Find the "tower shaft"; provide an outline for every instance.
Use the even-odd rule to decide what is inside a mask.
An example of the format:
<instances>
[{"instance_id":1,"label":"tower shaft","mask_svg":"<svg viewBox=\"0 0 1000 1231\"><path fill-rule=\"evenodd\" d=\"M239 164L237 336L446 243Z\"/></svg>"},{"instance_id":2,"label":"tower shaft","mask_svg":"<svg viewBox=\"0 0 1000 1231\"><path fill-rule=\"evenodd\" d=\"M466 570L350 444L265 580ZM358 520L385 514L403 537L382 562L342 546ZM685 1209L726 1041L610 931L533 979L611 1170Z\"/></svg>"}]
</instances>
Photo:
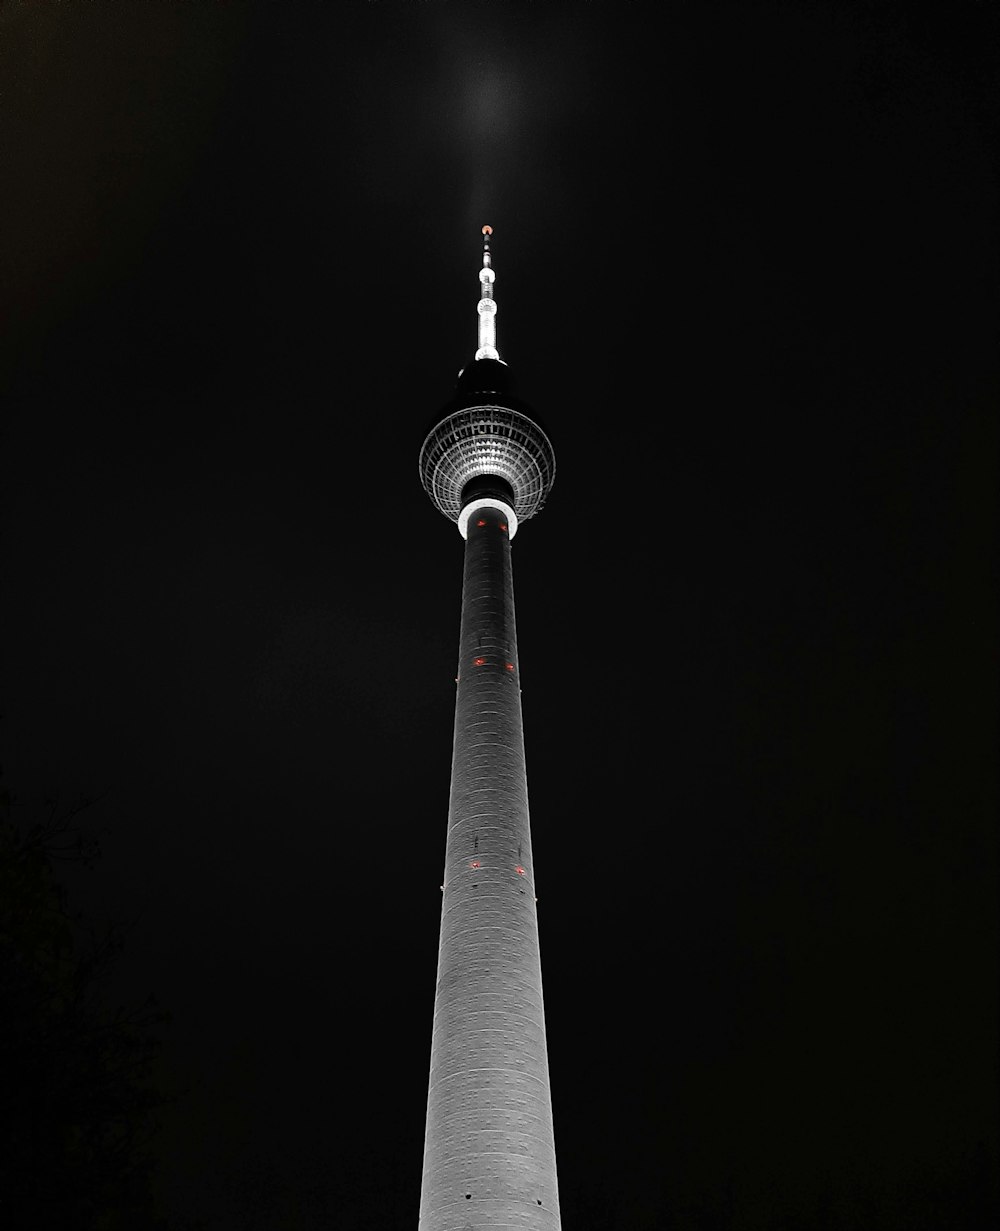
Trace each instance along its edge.
<instances>
[{"instance_id":1,"label":"tower shaft","mask_svg":"<svg viewBox=\"0 0 1000 1231\"><path fill-rule=\"evenodd\" d=\"M485 501L470 515L467 526L451 787L423 1169L419 1231L477 1231L481 1228L531 1228L535 1231L559 1231L560 1224L527 793L508 516L502 501L495 508Z\"/></svg>"}]
</instances>

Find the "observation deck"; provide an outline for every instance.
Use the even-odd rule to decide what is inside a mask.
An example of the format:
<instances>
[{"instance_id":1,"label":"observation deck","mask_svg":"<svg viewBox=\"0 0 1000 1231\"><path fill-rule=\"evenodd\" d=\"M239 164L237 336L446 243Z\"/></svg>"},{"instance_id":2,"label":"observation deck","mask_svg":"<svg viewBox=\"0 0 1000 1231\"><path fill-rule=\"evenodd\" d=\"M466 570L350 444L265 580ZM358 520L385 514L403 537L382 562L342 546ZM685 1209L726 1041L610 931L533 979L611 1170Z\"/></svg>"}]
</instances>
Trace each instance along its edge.
<instances>
[{"instance_id":1,"label":"observation deck","mask_svg":"<svg viewBox=\"0 0 1000 1231\"><path fill-rule=\"evenodd\" d=\"M427 435L420 452L419 467L422 485L438 511L457 523L465 503L489 490L491 484L474 480L493 478L500 480L493 494L507 497L519 523L539 513L554 483L556 466L554 450L546 434L532 418L508 403L514 399L485 400L457 408L446 414Z\"/></svg>"}]
</instances>

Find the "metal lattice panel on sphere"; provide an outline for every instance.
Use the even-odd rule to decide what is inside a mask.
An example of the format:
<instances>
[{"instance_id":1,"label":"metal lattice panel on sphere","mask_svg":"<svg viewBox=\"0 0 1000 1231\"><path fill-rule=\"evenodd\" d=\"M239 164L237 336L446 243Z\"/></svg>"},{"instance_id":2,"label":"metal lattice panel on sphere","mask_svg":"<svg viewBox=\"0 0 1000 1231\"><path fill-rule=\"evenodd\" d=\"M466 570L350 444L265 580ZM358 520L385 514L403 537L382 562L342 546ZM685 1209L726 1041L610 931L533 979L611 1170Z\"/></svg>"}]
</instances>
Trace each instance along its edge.
<instances>
[{"instance_id":1,"label":"metal lattice panel on sphere","mask_svg":"<svg viewBox=\"0 0 1000 1231\"><path fill-rule=\"evenodd\" d=\"M487 405L458 410L444 419L429 433L421 449L419 467L424 488L437 508L451 520L457 521L461 512L463 487L473 478L484 475L503 477L513 490L517 519L524 520L539 512L553 484L555 476L555 454L548 437L531 419L517 411L501 406Z\"/></svg>"}]
</instances>

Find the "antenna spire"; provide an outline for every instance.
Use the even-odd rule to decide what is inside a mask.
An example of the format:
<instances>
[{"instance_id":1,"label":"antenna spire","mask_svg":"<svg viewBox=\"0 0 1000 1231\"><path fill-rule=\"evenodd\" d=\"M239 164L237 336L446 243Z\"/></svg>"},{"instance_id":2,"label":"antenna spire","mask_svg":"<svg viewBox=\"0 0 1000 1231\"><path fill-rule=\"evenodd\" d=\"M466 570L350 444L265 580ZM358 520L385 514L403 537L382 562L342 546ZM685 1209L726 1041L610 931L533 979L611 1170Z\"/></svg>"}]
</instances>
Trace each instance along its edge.
<instances>
[{"instance_id":1,"label":"antenna spire","mask_svg":"<svg viewBox=\"0 0 1000 1231\"><path fill-rule=\"evenodd\" d=\"M486 358L499 360L499 353L496 347L496 337L495 320L497 308L493 293L493 284L495 276L491 266L490 241L492 227L485 224L482 228L483 242L483 264L479 275L481 295L477 308L479 319L478 335L479 347L475 356L476 360Z\"/></svg>"}]
</instances>

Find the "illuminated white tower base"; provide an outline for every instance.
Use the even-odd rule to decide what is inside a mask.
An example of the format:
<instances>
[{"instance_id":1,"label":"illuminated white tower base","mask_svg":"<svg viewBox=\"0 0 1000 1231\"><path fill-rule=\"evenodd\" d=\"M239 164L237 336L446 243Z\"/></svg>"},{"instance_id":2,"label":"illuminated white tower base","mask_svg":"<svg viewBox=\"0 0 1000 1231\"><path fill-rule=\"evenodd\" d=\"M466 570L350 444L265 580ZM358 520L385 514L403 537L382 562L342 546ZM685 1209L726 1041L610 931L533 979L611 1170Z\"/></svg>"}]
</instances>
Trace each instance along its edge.
<instances>
[{"instance_id":1,"label":"illuminated white tower base","mask_svg":"<svg viewBox=\"0 0 1000 1231\"><path fill-rule=\"evenodd\" d=\"M423 443L420 466L422 481L436 506L459 525L466 542L453 758L426 1126L419 1231L476 1231L501 1228L561 1231L529 821L511 561L511 539L517 526L539 510L554 478L555 457L545 433L503 393L505 365L488 353L460 375L457 400ZM481 349L494 338L480 328Z\"/></svg>"}]
</instances>

